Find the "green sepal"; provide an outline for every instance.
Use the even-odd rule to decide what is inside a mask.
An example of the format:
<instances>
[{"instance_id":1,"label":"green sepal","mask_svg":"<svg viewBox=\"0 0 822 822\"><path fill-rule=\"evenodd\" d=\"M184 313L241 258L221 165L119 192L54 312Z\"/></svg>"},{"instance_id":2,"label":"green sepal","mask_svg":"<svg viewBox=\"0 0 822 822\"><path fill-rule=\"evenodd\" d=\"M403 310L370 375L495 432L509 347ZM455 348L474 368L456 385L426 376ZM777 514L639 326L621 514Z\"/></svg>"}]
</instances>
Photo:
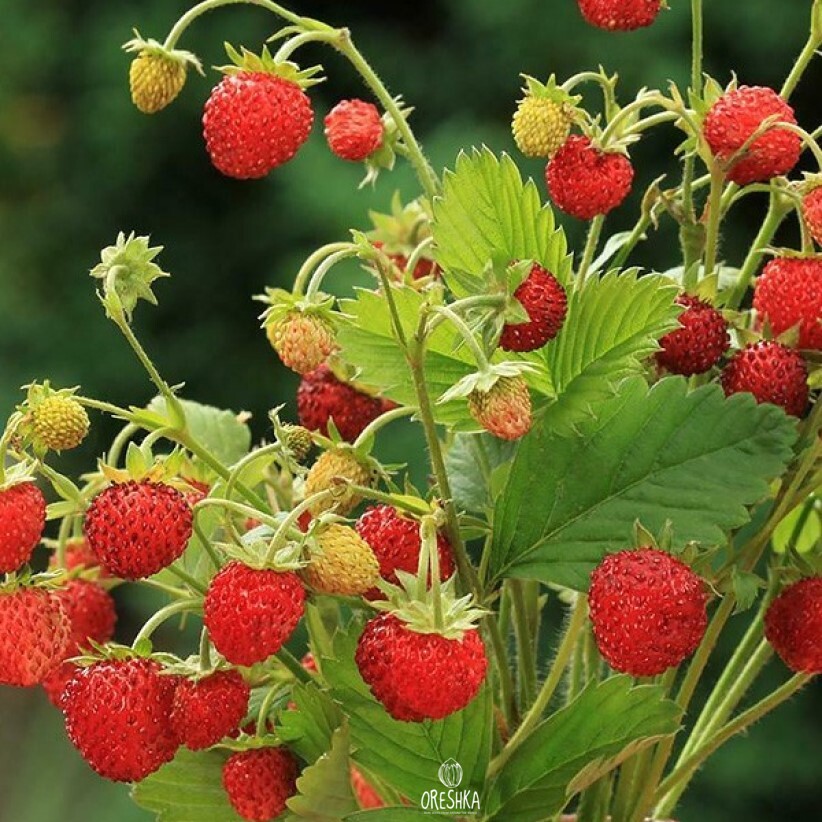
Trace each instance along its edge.
<instances>
[{"instance_id":1,"label":"green sepal","mask_svg":"<svg viewBox=\"0 0 822 822\"><path fill-rule=\"evenodd\" d=\"M214 67L219 71L229 75L244 72L259 72L271 74L282 79L294 83L304 90L322 82L326 79L318 75L323 70L321 65L316 65L303 70L295 63L288 61L276 61L266 45L259 55L242 46L239 53L229 42L224 44L227 55L232 62L226 65Z\"/></svg>"},{"instance_id":2,"label":"green sepal","mask_svg":"<svg viewBox=\"0 0 822 822\"><path fill-rule=\"evenodd\" d=\"M201 62L197 56L191 52L183 50L169 49L153 38L143 38L135 27L134 31L134 37L122 45L123 50L129 53L145 53L161 57L169 61L179 63L187 67L192 66L200 75L204 76L204 71Z\"/></svg>"}]
</instances>

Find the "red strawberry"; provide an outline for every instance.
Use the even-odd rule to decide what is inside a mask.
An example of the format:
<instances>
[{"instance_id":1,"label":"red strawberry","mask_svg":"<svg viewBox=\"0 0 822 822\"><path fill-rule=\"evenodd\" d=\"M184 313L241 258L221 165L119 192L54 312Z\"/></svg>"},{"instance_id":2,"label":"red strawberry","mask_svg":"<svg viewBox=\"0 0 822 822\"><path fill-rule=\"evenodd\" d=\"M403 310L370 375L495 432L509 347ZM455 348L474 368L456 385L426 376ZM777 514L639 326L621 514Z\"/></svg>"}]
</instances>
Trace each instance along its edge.
<instances>
[{"instance_id":1,"label":"red strawberry","mask_svg":"<svg viewBox=\"0 0 822 822\"><path fill-rule=\"evenodd\" d=\"M64 567L66 571L93 569L100 569L100 578L110 577L100 566L99 560L92 552L87 541L83 536L67 540L64 555ZM57 561L58 557L56 552L49 558L49 568L54 569L58 567Z\"/></svg>"},{"instance_id":2,"label":"red strawberry","mask_svg":"<svg viewBox=\"0 0 822 822\"><path fill-rule=\"evenodd\" d=\"M803 214L805 222L813 238L818 245L822 245L822 186L818 186L804 196L802 204Z\"/></svg>"},{"instance_id":3,"label":"red strawberry","mask_svg":"<svg viewBox=\"0 0 822 822\"><path fill-rule=\"evenodd\" d=\"M768 263L756 284L753 305L763 319L767 320L774 335L779 335L799 324L798 348L822 350L822 258L775 258Z\"/></svg>"},{"instance_id":4,"label":"red strawberry","mask_svg":"<svg viewBox=\"0 0 822 822\"><path fill-rule=\"evenodd\" d=\"M193 751L211 747L237 730L247 712L251 689L237 670L222 670L198 680L182 679L176 689L171 717L171 724L180 741Z\"/></svg>"},{"instance_id":5,"label":"red strawberry","mask_svg":"<svg viewBox=\"0 0 822 822\"><path fill-rule=\"evenodd\" d=\"M214 166L225 175L238 179L262 178L275 168L290 160L308 138L313 122L313 112L310 100L298 84L266 72L241 71L224 77L215 87L205 105L203 122L206 147Z\"/></svg>"},{"instance_id":6,"label":"red strawberry","mask_svg":"<svg viewBox=\"0 0 822 822\"><path fill-rule=\"evenodd\" d=\"M45 499L37 486L32 482L21 482L0 491L0 573L9 573L17 570L29 560L42 535L45 523L46 509Z\"/></svg>"},{"instance_id":7,"label":"red strawberry","mask_svg":"<svg viewBox=\"0 0 822 822\"><path fill-rule=\"evenodd\" d=\"M385 803L380 796L359 770L355 766L351 765L350 770L351 783L360 808L365 809L373 809L385 807Z\"/></svg>"},{"instance_id":8,"label":"red strawberry","mask_svg":"<svg viewBox=\"0 0 822 822\"><path fill-rule=\"evenodd\" d=\"M64 607L59 597L50 591L38 588L21 588L12 592L0 593L0 684L26 687L38 684L61 662L70 640L70 623Z\"/></svg>"},{"instance_id":9,"label":"red strawberry","mask_svg":"<svg viewBox=\"0 0 822 822\"><path fill-rule=\"evenodd\" d=\"M117 617L114 602L110 594L97 583L75 578L54 592L61 601L68 616L71 630L69 643L63 655L63 660L78 655L90 648L89 640L101 644L109 641L113 635ZM50 701L57 707L62 707L62 698L66 685L78 669L73 663L63 662L46 677L42 684Z\"/></svg>"},{"instance_id":10,"label":"red strawberry","mask_svg":"<svg viewBox=\"0 0 822 822\"><path fill-rule=\"evenodd\" d=\"M587 22L599 28L610 30L629 31L648 26L654 22L662 7L661 0L578 0L581 13Z\"/></svg>"},{"instance_id":11,"label":"red strawberry","mask_svg":"<svg viewBox=\"0 0 822 822\"><path fill-rule=\"evenodd\" d=\"M471 415L486 431L502 439L515 440L527 434L530 429L532 421L530 393L527 384L521 376L506 377L502 376L489 391L474 390L468 397L468 408Z\"/></svg>"},{"instance_id":12,"label":"red strawberry","mask_svg":"<svg viewBox=\"0 0 822 822\"><path fill-rule=\"evenodd\" d=\"M125 579L137 579L151 576L174 562L184 551L192 532L192 510L182 493L165 484L147 481L113 484L95 497L86 513L84 529L90 548L108 572Z\"/></svg>"},{"instance_id":13,"label":"red strawberry","mask_svg":"<svg viewBox=\"0 0 822 822\"><path fill-rule=\"evenodd\" d=\"M249 666L266 659L280 650L299 622L304 612L305 590L297 575L291 571L255 570L235 560L222 568L212 579L204 600L204 621L214 646L231 664Z\"/></svg>"},{"instance_id":14,"label":"red strawberry","mask_svg":"<svg viewBox=\"0 0 822 822\"><path fill-rule=\"evenodd\" d=\"M312 431L319 431L326 437L328 420L332 418L342 438L348 442L353 442L369 423L393 406L385 400L364 393L338 379L327 364L303 375L297 393L297 405L300 424Z\"/></svg>"},{"instance_id":15,"label":"red strawberry","mask_svg":"<svg viewBox=\"0 0 822 822\"><path fill-rule=\"evenodd\" d=\"M721 358L730 345L726 322L720 313L707 302L690 295L684 294L677 297L677 303L685 307L679 318L680 328L665 335L660 341L661 349L656 355L658 364L673 373L687 376L704 373L712 368Z\"/></svg>"},{"instance_id":16,"label":"red strawberry","mask_svg":"<svg viewBox=\"0 0 822 822\"><path fill-rule=\"evenodd\" d=\"M721 380L726 396L741 392L752 393L758 403L770 403L781 406L789 415L800 416L807 406L809 391L807 380L807 366L798 352L774 341L762 341L749 345L736 353L723 370Z\"/></svg>"},{"instance_id":17,"label":"red strawberry","mask_svg":"<svg viewBox=\"0 0 822 822\"><path fill-rule=\"evenodd\" d=\"M430 276L435 278L440 276L441 270L434 260L424 256L418 260L412 273L412 279L417 280ZM408 258L403 254L397 253L386 252L386 256L390 259L400 272L404 272L408 264ZM378 249L383 249L385 244L380 241L373 241L373 246Z\"/></svg>"},{"instance_id":18,"label":"red strawberry","mask_svg":"<svg viewBox=\"0 0 822 822\"><path fill-rule=\"evenodd\" d=\"M307 652L302 658L301 663L304 669L312 673L317 673L318 671L317 665L314 657L311 652Z\"/></svg>"},{"instance_id":19,"label":"red strawberry","mask_svg":"<svg viewBox=\"0 0 822 822\"><path fill-rule=\"evenodd\" d=\"M363 161L382 145L384 129L379 111L375 105L358 99L340 101L324 119L325 134L329 147L334 154L344 160L355 162Z\"/></svg>"},{"instance_id":20,"label":"red strawberry","mask_svg":"<svg viewBox=\"0 0 822 822\"><path fill-rule=\"evenodd\" d=\"M728 161L739 152L767 118L776 116L778 122L796 124L794 110L773 88L741 86L734 90L727 92L715 102L706 115L703 127L704 136L714 156L723 161ZM798 162L803 146L799 136L783 128L770 128L750 144L741 158L734 162L728 173L728 179L740 185L767 181L776 176L788 174Z\"/></svg>"},{"instance_id":21,"label":"red strawberry","mask_svg":"<svg viewBox=\"0 0 822 822\"><path fill-rule=\"evenodd\" d=\"M771 604L765 616L765 635L783 661L793 672L822 673L822 577L817 576L804 579L789 586Z\"/></svg>"},{"instance_id":22,"label":"red strawberry","mask_svg":"<svg viewBox=\"0 0 822 822\"><path fill-rule=\"evenodd\" d=\"M394 507L386 505L376 505L368 508L355 524L356 531L368 543L380 563L380 577L396 586L399 582L395 572L399 570L416 575L421 546L419 521L401 516ZM438 533L437 540L440 574L441 579L445 580L452 576L455 570L453 554L450 544L444 535ZM370 599L380 599L382 595L377 588L373 588L364 595Z\"/></svg>"},{"instance_id":23,"label":"red strawberry","mask_svg":"<svg viewBox=\"0 0 822 822\"><path fill-rule=\"evenodd\" d=\"M652 548L644 547L637 550L626 550L607 556L592 573L589 595L590 616L598 649L613 669L637 676L653 676L678 665L694 651L700 642L707 626L706 599L703 581L686 565L665 552Z\"/></svg>"},{"instance_id":24,"label":"red strawberry","mask_svg":"<svg viewBox=\"0 0 822 822\"><path fill-rule=\"evenodd\" d=\"M567 310L567 297L564 288L552 274L538 264L534 262L527 277L518 287L513 295L522 305L529 317L529 321L522 323L504 325L500 339L500 347L507 351L526 352L541 348L549 341L556 337L564 322Z\"/></svg>"},{"instance_id":25,"label":"red strawberry","mask_svg":"<svg viewBox=\"0 0 822 822\"><path fill-rule=\"evenodd\" d=\"M193 507L207 497L210 491L210 484L201 481L189 478L184 481L191 486L191 490L184 492L184 496L190 507Z\"/></svg>"},{"instance_id":26,"label":"red strawberry","mask_svg":"<svg viewBox=\"0 0 822 822\"><path fill-rule=\"evenodd\" d=\"M123 661L104 661L79 670L66 687L63 699L63 706L68 736L88 764L101 776L115 781L134 782L141 780L172 759L178 747L178 741L169 721L177 682L175 677L160 675L161 668L156 662L146 659L131 659Z\"/></svg>"},{"instance_id":27,"label":"red strawberry","mask_svg":"<svg viewBox=\"0 0 822 822\"><path fill-rule=\"evenodd\" d=\"M244 819L254 822L266 822L279 816L286 808L286 801L296 793L297 763L293 755L286 748L269 748L246 750L232 755L223 766L222 781L232 807Z\"/></svg>"},{"instance_id":28,"label":"red strawberry","mask_svg":"<svg viewBox=\"0 0 822 822\"><path fill-rule=\"evenodd\" d=\"M628 157L618 152L605 152L594 146L588 136L572 135L546 165L546 181L549 193L555 204L566 213L583 220L590 220L599 215L605 215L620 205L630 193L634 175L634 170Z\"/></svg>"},{"instance_id":29,"label":"red strawberry","mask_svg":"<svg viewBox=\"0 0 822 822\"><path fill-rule=\"evenodd\" d=\"M435 633L419 633L412 630L393 614L383 613L368 622L358 642L355 659L361 675L376 698L395 719L403 721L422 721L426 719L441 719L463 708L473 700L484 680L487 668L487 659L483 643L476 628L465 631L461 639L450 639Z\"/></svg>"}]
</instances>

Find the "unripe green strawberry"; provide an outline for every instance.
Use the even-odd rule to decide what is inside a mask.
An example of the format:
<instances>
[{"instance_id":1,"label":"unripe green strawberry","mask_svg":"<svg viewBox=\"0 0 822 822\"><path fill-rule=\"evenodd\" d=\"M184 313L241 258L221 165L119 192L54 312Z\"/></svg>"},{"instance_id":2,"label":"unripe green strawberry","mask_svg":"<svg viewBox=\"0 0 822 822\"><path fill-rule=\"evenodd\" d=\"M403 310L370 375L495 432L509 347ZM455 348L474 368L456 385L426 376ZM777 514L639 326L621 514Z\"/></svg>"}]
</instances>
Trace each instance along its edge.
<instances>
[{"instance_id":1,"label":"unripe green strawberry","mask_svg":"<svg viewBox=\"0 0 822 822\"><path fill-rule=\"evenodd\" d=\"M31 414L33 440L36 446L57 451L68 450L79 446L86 436L90 425L88 416L83 406L73 397L57 394L45 398L32 409Z\"/></svg>"},{"instance_id":2,"label":"unripe green strawberry","mask_svg":"<svg viewBox=\"0 0 822 822\"><path fill-rule=\"evenodd\" d=\"M535 158L550 158L564 143L570 134L571 122L566 106L551 99L527 95L519 103L512 121L512 131L517 147L525 156Z\"/></svg>"},{"instance_id":3,"label":"unripe green strawberry","mask_svg":"<svg viewBox=\"0 0 822 822\"><path fill-rule=\"evenodd\" d=\"M353 528L338 523L334 523L323 529L316 538L320 549L311 559L304 572L307 581L317 591L331 595L358 596L370 590L376 583L380 576L380 566L373 551L367 542L361 538Z\"/></svg>"},{"instance_id":4,"label":"unripe green strawberry","mask_svg":"<svg viewBox=\"0 0 822 822\"><path fill-rule=\"evenodd\" d=\"M312 447L313 443L311 432L306 428L300 425L287 425L282 426L285 434L285 444L297 461L301 463L306 459Z\"/></svg>"},{"instance_id":5,"label":"unripe green strawberry","mask_svg":"<svg viewBox=\"0 0 822 822\"><path fill-rule=\"evenodd\" d=\"M474 419L488 431L501 439L514 440L524 436L531 428L531 401L527 384L521 376L500 378L489 391L474 390L468 397L469 410Z\"/></svg>"},{"instance_id":6,"label":"unripe green strawberry","mask_svg":"<svg viewBox=\"0 0 822 822\"><path fill-rule=\"evenodd\" d=\"M317 502L310 509L312 516L318 516L325 511L335 508L336 512L343 515L353 510L360 501L360 497L348 487L344 485L344 480L357 485L369 487L372 483L372 471L370 467L359 460L351 451L343 450L326 451L319 457L310 470L306 478L305 491L307 497L338 486L339 493L332 498Z\"/></svg>"},{"instance_id":7,"label":"unripe green strawberry","mask_svg":"<svg viewBox=\"0 0 822 822\"><path fill-rule=\"evenodd\" d=\"M291 311L283 317L278 318L266 326L266 334L271 344L285 365L299 374L304 374L320 366L337 347L332 326L327 320L316 315L302 313L298 311Z\"/></svg>"},{"instance_id":8,"label":"unripe green strawberry","mask_svg":"<svg viewBox=\"0 0 822 822\"><path fill-rule=\"evenodd\" d=\"M152 114L164 109L179 95L186 81L186 69L184 64L159 53L145 49L132 61L129 72L130 90L133 103L143 113Z\"/></svg>"}]
</instances>

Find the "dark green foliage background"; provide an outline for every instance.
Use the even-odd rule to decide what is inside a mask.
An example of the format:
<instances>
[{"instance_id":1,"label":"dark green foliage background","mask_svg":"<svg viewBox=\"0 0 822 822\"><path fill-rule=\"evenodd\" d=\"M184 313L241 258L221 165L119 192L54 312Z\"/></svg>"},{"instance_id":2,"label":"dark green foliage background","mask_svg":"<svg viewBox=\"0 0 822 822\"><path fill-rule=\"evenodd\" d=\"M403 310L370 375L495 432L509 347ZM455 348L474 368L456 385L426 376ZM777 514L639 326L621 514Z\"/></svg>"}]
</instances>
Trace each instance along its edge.
<instances>
[{"instance_id":1,"label":"dark green foliage background","mask_svg":"<svg viewBox=\"0 0 822 822\"><path fill-rule=\"evenodd\" d=\"M200 137L200 110L212 81L193 76L178 104L155 118L143 117L131 107L126 86L127 58L118 50L133 26L160 40L189 0L144 0L128 3L103 0L0 0L0 406L6 415L21 396L17 387L33 379L47 378L123 404L148 401L151 387L113 326L104 317L86 273L121 228L149 234L166 248L161 261L175 277L158 285L160 308L139 307L135 327L169 381L187 383L187 397L254 413L257 437L264 434L265 409L284 401L292 414L296 377L282 370L257 327L258 308L248 299L268 284L287 286L304 256L317 244L342 238L349 227L367 225L367 208L386 208L394 190L415 191L407 168L381 180L375 191L355 192L361 170L337 162L327 151L318 128L297 160L265 181L242 184L222 178L209 165ZM292 3L298 11L351 27L360 46L393 90L417 108L413 119L436 167L452 164L459 147L485 143L495 150L512 150L508 126L522 71L542 77L555 70L561 78L599 63L621 74L625 95L669 79L687 83L689 26L686 0L675 0L653 29L627 36L597 32L583 24L573 0L420 0L415 4L304 1ZM754 729L746 741L734 741L699 778L679 815L684 822L779 822L811 818L820 808L819 692L808 692ZM78 822L89 819L144 820L149 816L130 804L125 789L96 778L64 739L60 718L40 692L0 692L0 818L17 822ZM706 2L708 70L724 83L735 68L743 82L779 85L806 36L809 1L748 0L744 3ZM256 48L274 28L273 18L259 10L238 7L210 14L182 41L209 65L221 63L224 39ZM306 49L301 61L324 60L330 80L313 93L319 120L336 99L361 93L352 70L333 54ZM677 135L669 130L649 138L635 151L639 189L670 166ZM726 259L737 263L755 229L761 203L752 198L738 209L723 246ZM666 223L635 261L661 270L677 264L676 232ZM818 96L822 65L815 64L795 99L801 122L812 130L822 117ZM152 603L146 594L118 591L123 640L128 640ZM60 459L62 468L78 471L91 465L113 430L98 419L83 453ZM396 462L419 453L415 432L407 426L382 456ZM624 209L609 224L613 231L630 226L636 213ZM579 248L582 226L569 220L570 246ZM336 277L342 289L360 275L352 268ZM539 178L541 165L525 162L522 169ZM172 629L158 636L168 646L176 642ZM774 663L769 674L775 683L785 672ZM789 228L779 242L794 240Z\"/></svg>"}]
</instances>

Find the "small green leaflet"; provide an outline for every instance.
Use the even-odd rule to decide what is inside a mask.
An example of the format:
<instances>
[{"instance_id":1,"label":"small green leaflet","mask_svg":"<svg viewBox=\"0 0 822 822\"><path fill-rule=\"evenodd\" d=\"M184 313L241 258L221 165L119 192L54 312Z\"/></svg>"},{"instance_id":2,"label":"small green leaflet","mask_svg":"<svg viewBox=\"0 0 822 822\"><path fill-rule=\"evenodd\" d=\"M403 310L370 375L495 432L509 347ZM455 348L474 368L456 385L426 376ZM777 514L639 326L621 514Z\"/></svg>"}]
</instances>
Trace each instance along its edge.
<instances>
[{"instance_id":1,"label":"small green leaflet","mask_svg":"<svg viewBox=\"0 0 822 822\"><path fill-rule=\"evenodd\" d=\"M333 734L343 721L342 712L326 693L313 683L297 684L292 691L291 698L297 709L283 711L280 716L277 732L281 739L300 756L308 762L314 762L331 747Z\"/></svg>"},{"instance_id":2,"label":"small green leaflet","mask_svg":"<svg viewBox=\"0 0 822 822\"><path fill-rule=\"evenodd\" d=\"M349 734L346 726L341 726L332 735L330 749L313 764L305 769L297 780L298 794L288 799L286 804L295 819L307 819L313 822L337 822L348 814L356 812L359 807L352 790L349 769Z\"/></svg>"},{"instance_id":3,"label":"small green leaflet","mask_svg":"<svg viewBox=\"0 0 822 822\"><path fill-rule=\"evenodd\" d=\"M559 813L573 795L588 786L628 757L678 729L679 707L665 698L663 689L657 686L632 686L631 677L613 676L601 683L588 685L571 704L555 713L536 728L503 767L489 791L484 808L493 822L540 822Z\"/></svg>"},{"instance_id":4,"label":"small green leaflet","mask_svg":"<svg viewBox=\"0 0 822 822\"><path fill-rule=\"evenodd\" d=\"M570 291L566 320L556 339L547 345L541 352L553 382L557 399L547 407L542 422L544 428L569 435L581 421L594 415L599 402L612 395L617 382L642 368L642 360L658 349L658 339L677 326L677 318L682 309L674 303L678 289L661 276L638 277L636 270L613 272L600 279L592 276L581 289Z\"/></svg>"},{"instance_id":5,"label":"small green leaflet","mask_svg":"<svg viewBox=\"0 0 822 822\"><path fill-rule=\"evenodd\" d=\"M433 232L436 259L445 270L445 281L457 298L486 292L483 271L492 260L534 260L553 273L566 286L571 277L571 263L563 230L556 226L551 207L543 204L537 188L532 179L524 184L519 170L511 157L505 154L498 158L487 148L459 153L454 172L448 171L444 175L442 196L435 200Z\"/></svg>"},{"instance_id":6,"label":"small green leaflet","mask_svg":"<svg viewBox=\"0 0 822 822\"><path fill-rule=\"evenodd\" d=\"M192 752L182 747L173 760L145 779L132 787L131 795L136 804L156 814L159 822L242 822L242 818L235 813L229 802L222 785L222 767L230 753L221 751Z\"/></svg>"},{"instance_id":7,"label":"small green leaflet","mask_svg":"<svg viewBox=\"0 0 822 822\"><path fill-rule=\"evenodd\" d=\"M251 433L249 427L231 411L220 409L188 400L180 400L185 414L187 427L192 437L202 444L223 464L231 465L248 453L251 445ZM165 400L161 397L156 397L148 406L147 411L162 414L166 413Z\"/></svg>"},{"instance_id":8,"label":"small green leaflet","mask_svg":"<svg viewBox=\"0 0 822 822\"><path fill-rule=\"evenodd\" d=\"M633 525L637 519L654 534L670 519L676 548L692 540L706 546L724 544L727 531L743 526L749 519L748 507L769 495L769 482L784 471L796 439L796 422L775 405L757 405L750 394L738 394L726 400L720 386L708 385L689 393L685 379L670 376L649 389L641 377L632 377L621 384L616 395L598 405L598 418L585 421L571 438L559 436L540 424L519 446L505 491L496 503L490 573L497 578L508 576L537 579L585 591L591 571L606 553L631 545Z\"/></svg>"},{"instance_id":9,"label":"small green leaflet","mask_svg":"<svg viewBox=\"0 0 822 822\"><path fill-rule=\"evenodd\" d=\"M360 676L353 659L360 630L353 626L335 637L335 659L323 659L323 672L331 687L333 697L344 706L351 732L352 754L355 761L416 803L425 791L442 787L437 776L441 764L452 757L464 768L461 789L482 790L490 754L492 733L492 697L487 685L466 708L440 721L402 722L394 720L374 698Z\"/></svg>"},{"instance_id":10,"label":"small green leaflet","mask_svg":"<svg viewBox=\"0 0 822 822\"><path fill-rule=\"evenodd\" d=\"M452 443L445 456L446 468L449 476L452 494L455 504L461 509L474 512L482 512L493 508L494 489L503 483L517 446L485 433L473 435L469 434L459 434L455 436Z\"/></svg>"}]
</instances>

